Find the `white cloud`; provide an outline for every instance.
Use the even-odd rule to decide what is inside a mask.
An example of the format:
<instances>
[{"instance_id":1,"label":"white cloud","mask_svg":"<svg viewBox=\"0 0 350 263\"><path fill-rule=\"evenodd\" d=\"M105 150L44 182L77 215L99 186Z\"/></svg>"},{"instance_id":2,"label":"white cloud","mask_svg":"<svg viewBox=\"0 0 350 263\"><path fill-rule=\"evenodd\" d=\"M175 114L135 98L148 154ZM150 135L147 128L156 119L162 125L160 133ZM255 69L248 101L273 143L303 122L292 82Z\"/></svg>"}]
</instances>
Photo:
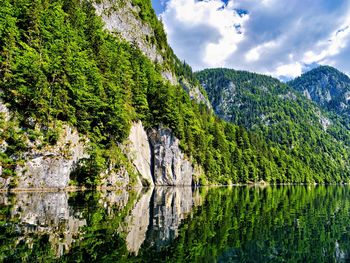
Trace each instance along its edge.
<instances>
[{"instance_id":1,"label":"white cloud","mask_svg":"<svg viewBox=\"0 0 350 263\"><path fill-rule=\"evenodd\" d=\"M326 59L327 61L332 57L340 53L347 45L349 40L350 30L350 19L348 19L342 28L333 32L329 39L320 41L316 46L317 51L310 50L306 52L303 59L305 63L321 62Z\"/></svg>"},{"instance_id":2,"label":"white cloud","mask_svg":"<svg viewBox=\"0 0 350 263\"><path fill-rule=\"evenodd\" d=\"M294 63L282 65L277 67L276 71L274 72L273 73L274 76L281 77L294 78L301 75L302 73L303 65L298 62L296 62Z\"/></svg>"},{"instance_id":3,"label":"white cloud","mask_svg":"<svg viewBox=\"0 0 350 263\"><path fill-rule=\"evenodd\" d=\"M269 41L267 42L262 44L258 46L253 48L247 52L246 56L246 60L249 62L253 62L259 60L261 55L277 47L278 45L276 41Z\"/></svg>"},{"instance_id":4,"label":"white cloud","mask_svg":"<svg viewBox=\"0 0 350 263\"><path fill-rule=\"evenodd\" d=\"M226 7L221 0L168 0L165 12L161 16L164 22L170 43L177 55L188 62L196 70L211 67L227 67L246 70L268 74L278 77L294 77L301 74L306 64L320 63L333 65L346 72L350 72L350 59L348 43L350 39L350 2L346 0L303 0L229 0ZM248 14L237 12L236 10L247 10Z\"/></svg>"},{"instance_id":5,"label":"white cloud","mask_svg":"<svg viewBox=\"0 0 350 263\"><path fill-rule=\"evenodd\" d=\"M198 68L218 66L222 66L226 65L226 60L235 52L238 44L244 39L244 33L242 29L245 22L249 19L249 15L239 15L234 9L231 2L225 8L223 2L219 0L204 1L188 0L170 0L167 5L166 11L161 16L166 28L169 40L179 57L189 62L193 62L193 68ZM195 40L193 36L199 37ZM186 42L186 47L182 43ZM188 38L186 41L182 38Z\"/></svg>"}]
</instances>

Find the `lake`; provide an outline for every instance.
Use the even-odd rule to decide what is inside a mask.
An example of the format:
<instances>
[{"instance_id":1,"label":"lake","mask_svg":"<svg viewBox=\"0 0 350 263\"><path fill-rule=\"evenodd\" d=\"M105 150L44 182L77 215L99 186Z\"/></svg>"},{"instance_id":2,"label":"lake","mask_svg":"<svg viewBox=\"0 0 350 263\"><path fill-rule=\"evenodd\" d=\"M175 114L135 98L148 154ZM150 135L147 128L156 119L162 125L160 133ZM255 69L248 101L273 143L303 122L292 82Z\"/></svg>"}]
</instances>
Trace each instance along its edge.
<instances>
[{"instance_id":1,"label":"lake","mask_svg":"<svg viewBox=\"0 0 350 263\"><path fill-rule=\"evenodd\" d=\"M55 192L41 192L8 194L0 193L0 262L348 262L350 258L350 186L272 186L270 187L224 187L192 189L188 188L161 188L127 191Z\"/></svg>"}]
</instances>

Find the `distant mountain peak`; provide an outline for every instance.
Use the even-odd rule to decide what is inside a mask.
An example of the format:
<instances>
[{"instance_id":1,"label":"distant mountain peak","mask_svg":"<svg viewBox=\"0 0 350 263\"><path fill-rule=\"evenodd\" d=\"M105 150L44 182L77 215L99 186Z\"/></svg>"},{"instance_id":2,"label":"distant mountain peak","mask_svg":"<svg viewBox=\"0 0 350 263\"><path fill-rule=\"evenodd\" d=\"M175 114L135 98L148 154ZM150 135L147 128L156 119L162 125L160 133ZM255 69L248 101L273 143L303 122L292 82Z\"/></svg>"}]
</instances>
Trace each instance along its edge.
<instances>
[{"instance_id":1,"label":"distant mountain peak","mask_svg":"<svg viewBox=\"0 0 350 263\"><path fill-rule=\"evenodd\" d=\"M307 72L303 73L301 77L304 75L311 74L322 74L330 76L334 76L334 75L338 76L342 76L342 77L350 80L350 79L346 74L335 68L331 66L327 65L321 65L319 66L314 68Z\"/></svg>"},{"instance_id":2,"label":"distant mountain peak","mask_svg":"<svg viewBox=\"0 0 350 263\"><path fill-rule=\"evenodd\" d=\"M330 110L338 114L343 113L350 114L350 102L349 98L350 94L350 78L345 74L333 67L325 65L313 69L303 74L299 77L287 83L293 88L302 93L309 99L313 101L325 109Z\"/></svg>"}]
</instances>

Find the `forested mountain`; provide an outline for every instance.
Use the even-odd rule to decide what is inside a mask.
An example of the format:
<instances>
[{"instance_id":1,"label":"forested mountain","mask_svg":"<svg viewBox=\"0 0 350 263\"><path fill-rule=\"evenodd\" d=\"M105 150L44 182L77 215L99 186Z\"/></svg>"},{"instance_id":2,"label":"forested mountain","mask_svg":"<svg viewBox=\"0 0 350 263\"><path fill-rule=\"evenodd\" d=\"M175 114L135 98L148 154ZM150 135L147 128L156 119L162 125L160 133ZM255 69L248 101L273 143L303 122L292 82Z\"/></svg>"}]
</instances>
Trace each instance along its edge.
<instances>
[{"instance_id":1,"label":"forested mountain","mask_svg":"<svg viewBox=\"0 0 350 263\"><path fill-rule=\"evenodd\" d=\"M226 120L237 125L241 125L259 135L259 138L264 139L275 148L281 150L286 154L281 161L290 174L294 174L293 164L296 160L301 163L303 167L316 172L319 177L331 180L341 175L337 172L339 168L347 174L348 148L350 144L350 133L337 117L322 110L285 84L271 77L248 72L225 69L207 69L196 74L206 91L217 115ZM307 172L303 173L307 177Z\"/></svg>"},{"instance_id":2,"label":"forested mountain","mask_svg":"<svg viewBox=\"0 0 350 263\"><path fill-rule=\"evenodd\" d=\"M316 68L287 83L296 90L303 94L309 99L320 105L324 109L337 113L337 114L346 118L349 125L350 121L350 106L349 102L350 98L350 78L346 75L334 68L329 66L321 66Z\"/></svg>"},{"instance_id":3,"label":"forested mountain","mask_svg":"<svg viewBox=\"0 0 350 263\"><path fill-rule=\"evenodd\" d=\"M226 122L215 115L207 101L205 93L190 66L178 59L168 45L162 24L157 18L152 8L150 0L99 1L79 0L3 0L0 10L0 85L1 91L0 114L0 188L24 188L82 186L133 186L139 182L146 184L160 182L177 186L172 180L182 171L188 171L190 178L185 181L197 184L216 183L233 183L264 180L268 182L322 182L347 181L350 175L347 149L349 134L333 119L329 122L326 115L287 87L272 78L226 70L205 71L197 75L204 84L219 115L231 122ZM151 174L151 182L145 180L144 171ZM223 102L215 93L226 93ZM130 148L136 148L136 152L130 153Z\"/></svg>"}]
</instances>

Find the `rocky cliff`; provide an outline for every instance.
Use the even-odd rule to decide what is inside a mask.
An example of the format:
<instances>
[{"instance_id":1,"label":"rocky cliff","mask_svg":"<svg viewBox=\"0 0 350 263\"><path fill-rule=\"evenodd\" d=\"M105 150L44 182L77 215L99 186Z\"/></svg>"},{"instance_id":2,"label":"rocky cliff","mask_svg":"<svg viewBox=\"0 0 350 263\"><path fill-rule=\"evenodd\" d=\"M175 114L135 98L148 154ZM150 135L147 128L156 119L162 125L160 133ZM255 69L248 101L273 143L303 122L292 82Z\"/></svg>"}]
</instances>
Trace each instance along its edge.
<instances>
[{"instance_id":1,"label":"rocky cliff","mask_svg":"<svg viewBox=\"0 0 350 263\"><path fill-rule=\"evenodd\" d=\"M195 173L195 169L191 163L182 152L179 146L179 141L168 128L164 128L152 129L146 133L141 122L137 122L132 126L129 138L130 143L129 148L129 157L137 169L141 177L142 184L145 185L172 186L180 186L185 185L190 186L192 183L192 177Z\"/></svg>"},{"instance_id":2,"label":"rocky cliff","mask_svg":"<svg viewBox=\"0 0 350 263\"><path fill-rule=\"evenodd\" d=\"M16 169L17 180L16 187L21 189L24 188L66 188L69 184L71 172L74 170L77 163L82 158L87 157L86 153L86 142L83 137L79 136L78 132L69 126L64 126L60 134L60 138L54 146L39 150L37 150L35 146L30 148L31 150L25 154L25 160L24 165L18 165Z\"/></svg>"},{"instance_id":3,"label":"rocky cliff","mask_svg":"<svg viewBox=\"0 0 350 263\"><path fill-rule=\"evenodd\" d=\"M349 122L350 110L350 78L346 75L336 69L329 66L321 66L306 73L292 81L288 82L289 85L309 99L313 101L324 109L332 111L342 116L345 116Z\"/></svg>"},{"instance_id":4,"label":"rocky cliff","mask_svg":"<svg viewBox=\"0 0 350 263\"><path fill-rule=\"evenodd\" d=\"M95 2L94 6L98 15L101 16L105 24L107 30L120 36L129 42L137 45L144 54L154 62L163 65L163 70L162 75L164 79L175 85L181 83L191 98L199 103L204 103L209 108L211 107L209 101L205 96L199 86L191 84L190 82L183 78L178 78L173 70L169 69L165 64L172 64L175 56L172 51L166 49L170 47L161 47L156 35L160 32L156 32L154 27L151 26L149 22L141 19L142 16L141 11L139 6L133 5L133 1L129 0L125 1L111 0L102 0L104 1ZM167 53L171 53L173 55L169 58Z\"/></svg>"},{"instance_id":5,"label":"rocky cliff","mask_svg":"<svg viewBox=\"0 0 350 263\"><path fill-rule=\"evenodd\" d=\"M166 128L157 128L159 129L154 129L149 132L149 140L150 140L152 156L151 157L151 167L153 174L155 185L182 186L184 185L189 186L192 184L192 176L194 172L194 169L190 161L186 159L186 158L179 148L179 140L172 133L170 129Z\"/></svg>"},{"instance_id":6,"label":"rocky cliff","mask_svg":"<svg viewBox=\"0 0 350 263\"><path fill-rule=\"evenodd\" d=\"M132 125L131 130L129 136L129 142L127 146L127 154L129 158L138 171L140 180L139 185L143 185L145 186L150 185L154 185L153 177L151 171L151 151L149 142L147 134L141 122L137 122Z\"/></svg>"},{"instance_id":7,"label":"rocky cliff","mask_svg":"<svg viewBox=\"0 0 350 263\"><path fill-rule=\"evenodd\" d=\"M66 188L69 184L71 172L75 169L77 163L80 159L88 157L86 153L86 148L88 144L87 138L79 135L76 129L67 125L63 125L58 129L60 130L56 144L43 144L43 138L40 136L34 140L30 140L30 134L21 130L14 120L15 118L4 104L0 100L0 112L2 116L3 125L1 125L1 131L3 132L8 129L13 129L17 132L22 134L22 143L26 146L24 151L16 153L13 158L19 160L16 165L15 169L16 177L3 175L3 171L2 164L0 164L0 189L5 189L11 187L22 189L33 188ZM1 153L6 152L8 144L4 139L1 143ZM31 120L33 128L39 130L38 125ZM11 136L9 139L12 140Z\"/></svg>"},{"instance_id":8,"label":"rocky cliff","mask_svg":"<svg viewBox=\"0 0 350 263\"><path fill-rule=\"evenodd\" d=\"M132 125L129 138L130 145L124 145L135 113L133 97L134 91L146 96L136 103L144 103L148 96L142 87L131 87L126 96L122 91L132 78L118 84L113 80L113 87L104 89L108 84L99 81L105 77L97 76L97 69L100 62L94 61L89 74L83 70L78 72L74 71L77 54L90 54L89 47L84 47L79 51L75 49L69 53L71 65L67 73L62 65L68 61L65 56L59 57L58 67L62 72L60 79L56 79L56 72L48 72L44 69L46 64L50 64L51 60L39 63L37 68L42 74L45 85L36 83L29 75L21 79L21 71L32 72L32 62L25 65L26 69L14 69L12 83L6 87L3 97L11 111L0 100L0 189L16 188L21 189L29 189L48 188L63 189L71 185L80 185L125 188L129 186L170 185L191 185L195 170L188 157L184 155L179 147L179 142L170 129L159 128L146 132L141 123ZM176 85L180 84L175 62L177 58L168 45L162 25L155 15L150 3L130 0L123 1L111 0L102 0L83 5L79 2L65 2L64 9L60 3L53 1L52 5L59 10L62 17L70 12L83 12L78 20L87 27L91 21L85 20L89 15L96 20L96 24L100 31L95 28L91 32L79 31L80 27L72 32L72 39L86 33L85 41L92 46L91 56L97 47L89 37L103 30L102 23L95 13L103 19L105 29L113 34L116 38L106 32L104 37L113 39L111 47L121 43L119 47L127 53L117 51L118 55L123 54L117 60L123 60L124 65L130 66L128 74L132 75L136 72L128 59L135 47L139 48L153 63L147 60L150 68L156 68L157 81L163 86L162 79ZM181 75L181 83L192 99L210 105L199 87L188 81ZM37 26L45 33L51 22L58 21L57 17L49 14L50 8L37 5L35 10L46 9L40 15ZM63 50L52 52L50 43L44 49L48 52L46 57L50 59L69 49L66 44ZM9 4L14 17L27 9L20 9L18 4ZM79 79L90 79L90 72L95 78L84 88L83 82L72 83ZM69 31L64 25L77 23L72 16L72 21L62 23L58 28ZM25 84L23 90L16 90L18 78ZM14 61L26 61L18 51ZM87 65L91 58L84 57L82 65ZM37 89L35 85L43 86L44 91ZM35 98L28 98L27 94L35 94ZM89 118L91 112L97 113L95 117ZM56 37L50 36L50 41L57 41ZM15 94L24 100L14 98L11 94ZM103 60L100 72L106 66ZM27 32L28 28L22 28L20 32ZM97 54L105 59L107 54ZM119 105L111 107L106 106L114 103ZM59 91L53 91L53 83ZM74 86L74 91L65 88ZM103 49L107 46L100 46L96 49ZM147 59L138 52L140 58ZM160 123L153 123L155 128ZM135 180L136 174L140 177ZM13 28L18 29L14 23ZM144 106L148 108L147 101ZM65 79L70 79L66 84ZM117 148L117 153L113 152Z\"/></svg>"}]
</instances>

